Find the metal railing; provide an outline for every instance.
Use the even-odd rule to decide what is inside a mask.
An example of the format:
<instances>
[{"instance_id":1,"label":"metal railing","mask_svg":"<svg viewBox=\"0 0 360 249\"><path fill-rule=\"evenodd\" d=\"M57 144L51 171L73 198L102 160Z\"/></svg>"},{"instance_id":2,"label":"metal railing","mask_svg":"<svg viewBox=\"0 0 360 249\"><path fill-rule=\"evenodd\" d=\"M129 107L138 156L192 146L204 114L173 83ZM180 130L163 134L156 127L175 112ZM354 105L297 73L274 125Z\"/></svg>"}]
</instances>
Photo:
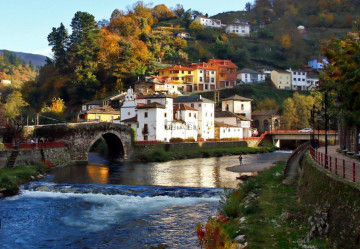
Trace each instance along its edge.
<instances>
[{"instance_id":1,"label":"metal railing","mask_svg":"<svg viewBox=\"0 0 360 249\"><path fill-rule=\"evenodd\" d=\"M341 177L349 180L353 182L360 182L360 163L355 162L353 161L347 160L330 155L325 156L325 153L320 152L316 150L312 147L310 147L310 154L313 160L321 167Z\"/></svg>"}]
</instances>

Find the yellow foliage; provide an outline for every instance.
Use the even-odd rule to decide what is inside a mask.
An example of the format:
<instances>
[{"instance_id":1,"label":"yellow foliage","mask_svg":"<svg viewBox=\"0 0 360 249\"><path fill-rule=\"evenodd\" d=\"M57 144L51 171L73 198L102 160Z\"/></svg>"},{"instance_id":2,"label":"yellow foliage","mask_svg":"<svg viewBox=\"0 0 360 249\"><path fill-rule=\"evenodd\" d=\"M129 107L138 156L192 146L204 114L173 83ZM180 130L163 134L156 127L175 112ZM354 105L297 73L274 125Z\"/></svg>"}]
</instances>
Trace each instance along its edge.
<instances>
[{"instance_id":1,"label":"yellow foliage","mask_svg":"<svg viewBox=\"0 0 360 249\"><path fill-rule=\"evenodd\" d=\"M58 114L64 112L65 108L66 108L63 99L54 97L52 100L52 105L51 103L50 109L51 111Z\"/></svg>"},{"instance_id":2,"label":"yellow foliage","mask_svg":"<svg viewBox=\"0 0 360 249\"><path fill-rule=\"evenodd\" d=\"M281 46L286 49L290 48L291 44L291 39L289 35L287 34L283 34L280 39Z\"/></svg>"}]
</instances>

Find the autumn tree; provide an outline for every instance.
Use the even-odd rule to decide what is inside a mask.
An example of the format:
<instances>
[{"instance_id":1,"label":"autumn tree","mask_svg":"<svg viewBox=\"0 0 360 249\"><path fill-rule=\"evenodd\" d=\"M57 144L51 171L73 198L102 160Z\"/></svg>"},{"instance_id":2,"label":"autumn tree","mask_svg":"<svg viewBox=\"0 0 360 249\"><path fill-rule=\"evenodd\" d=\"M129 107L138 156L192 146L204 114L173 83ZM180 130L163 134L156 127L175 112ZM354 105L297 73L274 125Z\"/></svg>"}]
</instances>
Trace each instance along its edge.
<instances>
[{"instance_id":1,"label":"autumn tree","mask_svg":"<svg viewBox=\"0 0 360 249\"><path fill-rule=\"evenodd\" d=\"M310 127L311 115L310 117L311 112L310 112L313 107L314 102L314 98L312 96L308 96L302 95L296 92L292 98L287 98L283 103L283 115L285 120L284 127L286 129L301 129L305 127Z\"/></svg>"},{"instance_id":2,"label":"autumn tree","mask_svg":"<svg viewBox=\"0 0 360 249\"><path fill-rule=\"evenodd\" d=\"M4 105L3 104L3 109L4 115L6 118L13 119L17 118L21 113L24 107L28 106L28 103L24 101L20 92L19 91L15 91L10 95L8 96Z\"/></svg>"},{"instance_id":3,"label":"autumn tree","mask_svg":"<svg viewBox=\"0 0 360 249\"><path fill-rule=\"evenodd\" d=\"M328 92L329 97L334 95L340 99L341 105L337 110L341 119L340 125L341 133L345 138L346 142L341 144L351 151L358 151L358 142L357 135L359 130L360 122L360 74L359 70L360 66L360 35L359 22L354 22L353 32L348 33L346 37L342 39L336 38L330 40L326 47L324 46L322 49L329 62L322 77L321 89ZM355 143L351 149L350 134L353 134Z\"/></svg>"},{"instance_id":4,"label":"autumn tree","mask_svg":"<svg viewBox=\"0 0 360 249\"><path fill-rule=\"evenodd\" d=\"M276 104L276 100L275 99L271 99L267 98L257 104L256 106L256 110L262 110L260 111L270 110L274 110L278 111L279 110L279 106Z\"/></svg>"},{"instance_id":5,"label":"autumn tree","mask_svg":"<svg viewBox=\"0 0 360 249\"><path fill-rule=\"evenodd\" d=\"M167 20L175 17L175 13L168 9L168 7L164 4L161 4L157 5L152 9L153 17L159 21L163 20Z\"/></svg>"}]
</instances>

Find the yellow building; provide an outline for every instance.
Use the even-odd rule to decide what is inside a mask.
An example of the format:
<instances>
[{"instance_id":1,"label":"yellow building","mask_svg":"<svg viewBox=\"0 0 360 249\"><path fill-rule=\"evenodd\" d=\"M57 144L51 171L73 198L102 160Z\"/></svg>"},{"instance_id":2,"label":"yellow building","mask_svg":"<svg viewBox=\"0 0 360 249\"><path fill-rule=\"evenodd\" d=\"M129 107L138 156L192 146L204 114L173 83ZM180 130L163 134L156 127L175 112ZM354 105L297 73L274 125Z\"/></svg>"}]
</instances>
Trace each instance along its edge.
<instances>
[{"instance_id":1,"label":"yellow building","mask_svg":"<svg viewBox=\"0 0 360 249\"><path fill-rule=\"evenodd\" d=\"M90 122L94 121L101 122L115 122L113 121L120 118L120 111L114 109L109 106L104 106L102 107L96 107L86 111L81 111L78 115L78 122Z\"/></svg>"},{"instance_id":2,"label":"yellow building","mask_svg":"<svg viewBox=\"0 0 360 249\"><path fill-rule=\"evenodd\" d=\"M271 79L273 83L277 89L291 90L291 73L286 71L277 70L273 70L272 72L271 70Z\"/></svg>"},{"instance_id":3,"label":"yellow building","mask_svg":"<svg viewBox=\"0 0 360 249\"><path fill-rule=\"evenodd\" d=\"M194 63L190 64L190 67L194 69L194 84L193 91L202 91L215 90L216 88L216 82L217 72L216 68L212 67L210 67L207 63L203 62L201 63Z\"/></svg>"},{"instance_id":4,"label":"yellow building","mask_svg":"<svg viewBox=\"0 0 360 249\"><path fill-rule=\"evenodd\" d=\"M184 67L180 65L174 65L176 66L168 67L159 70L159 76L164 77L170 77L173 82L174 80L174 83L181 84L182 85L181 90L187 92L191 92L193 91L194 79L194 68Z\"/></svg>"}]
</instances>

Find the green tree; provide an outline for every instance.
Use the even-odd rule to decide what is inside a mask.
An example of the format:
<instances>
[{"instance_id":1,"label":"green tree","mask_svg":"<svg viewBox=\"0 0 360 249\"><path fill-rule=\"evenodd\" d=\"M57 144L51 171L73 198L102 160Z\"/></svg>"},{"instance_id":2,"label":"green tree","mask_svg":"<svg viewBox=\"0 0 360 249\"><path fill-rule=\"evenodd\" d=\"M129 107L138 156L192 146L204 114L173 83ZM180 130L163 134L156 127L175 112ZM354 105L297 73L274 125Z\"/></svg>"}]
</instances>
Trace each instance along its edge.
<instances>
[{"instance_id":1,"label":"green tree","mask_svg":"<svg viewBox=\"0 0 360 249\"><path fill-rule=\"evenodd\" d=\"M72 29L72 33L69 38L69 47L68 51L69 57L69 63L74 74L75 75L74 80L76 82L81 82L86 85L88 83L96 81L94 73L97 67L97 59L99 51L99 30L96 24L94 16L88 13L78 11L72 20L71 25Z\"/></svg>"},{"instance_id":2,"label":"green tree","mask_svg":"<svg viewBox=\"0 0 360 249\"><path fill-rule=\"evenodd\" d=\"M52 48L54 55L55 64L62 70L63 69L67 66L67 45L69 41L68 40L68 33L66 29L63 24L64 23L61 23L59 28L53 28L51 33L47 37L49 44Z\"/></svg>"}]
</instances>

